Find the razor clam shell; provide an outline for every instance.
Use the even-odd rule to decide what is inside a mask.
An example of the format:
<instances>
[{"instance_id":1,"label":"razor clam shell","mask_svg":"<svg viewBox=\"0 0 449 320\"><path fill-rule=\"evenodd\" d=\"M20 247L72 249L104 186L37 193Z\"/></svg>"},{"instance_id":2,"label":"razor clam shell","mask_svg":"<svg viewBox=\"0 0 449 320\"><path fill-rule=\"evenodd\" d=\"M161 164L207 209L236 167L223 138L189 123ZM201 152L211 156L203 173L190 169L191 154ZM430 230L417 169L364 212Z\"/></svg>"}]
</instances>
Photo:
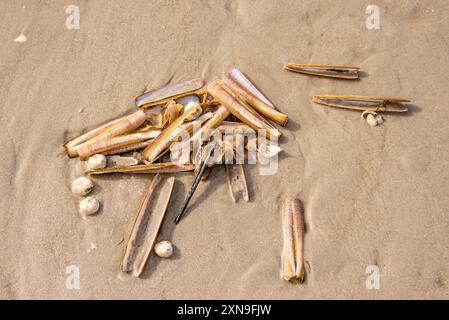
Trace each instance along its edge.
<instances>
[{"instance_id":1,"label":"razor clam shell","mask_svg":"<svg viewBox=\"0 0 449 320\"><path fill-rule=\"evenodd\" d=\"M235 116L243 122L247 124L255 130L261 129L265 129L268 137L273 134L279 137L281 133L269 123L253 109L243 101L236 96L230 89L226 87L220 79L216 79L208 85L208 90L213 97L217 100L224 106Z\"/></svg>"},{"instance_id":2,"label":"razor clam shell","mask_svg":"<svg viewBox=\"0 0 449 320\"><path fill-rule=\"evenodd\" d=\"M228 76L224 76L222 80L223 84L233 92L237 96L244 101L259 113L270 120L280 125L284 126L288 121L288 116L274 109L259 99L249 92Z\"/></svg>"},{"instance_id":3,"label":"razor clam shell","mask_svg":"<svg viewBox=\"0 0 449 320\"><path fill-rule=\"evenodd\" d=\"M408 108L405 103L411 102L409 100L393 98L387 98L364 96L358 96L344 95L340 96L328 95L315 95L312 99L313 102L327 106L347 109L364 111L385 112L407 112Z\"/></svg>"},{"instance_id":4,"label":"razor clam shell","mask_svg":"<svg viewBox=\"0 0 449 320\"><path fill-rule=\"evenodd\" d=\"M65 143L64 146L67 150L75 147L85 142L99 134L115 124L121 121L127 117L125 116L108 122L98 127L87 132L76 138L70 140Z\"/></svg>"},{"instance_id":5,"label":"razor clam shell","mask_svg":"<svg viewBox=\"0 0 449 320\"><path fill-rule=\"evenodd\" d=\"M325 77L334 78L344 79L355 80L359 79L359 72L360 68L357 67L343 66L327 65L309 64L286 64L283 68L289 71L310 75Z\"/></svg>"},{"instance_id":6,"label":"razor clam shell","mask_svg":"<svg viewBox=\"0 0 449 320\"><path fill-rule=\"evenodd\" d=\"M103 152L101 153L104 155L112 155L124 153L145 148L154 141L154 139L150 139L145 141L133 143L122 147L116 148Z\"/></svg>"},{"instance_id":7,"label":"razor clam shell","mask_svg":"<svg viewBox=\"0 0 449 320\"><path fill-rule=\"evenodd\" d=\"M304 238L304 220L303 207L301 202L298 198L287 197L284 202L282 208L282 218L283 242L281 276L288 281L295 280L300 282L304 282L304 265L303 260Z\"/></svg>"},{"instance_id":8,"label":"razor clam shell","mask_svg":"<svg viewBox=\"0 0 449 320\"><path fill-rule=\"evenodd\" d=\"M138 211L135 223L131 232L121 267L122 272L131 273L134 277L138 277L142 274L150 256L156 241L159 232L163 222L172 193L175 180L175 177L163 177L159 174L154 177L142 202Z\"/></svg>"},{"instance_id":9,"label":"razor clam shell","mask_svg":"<svg viewBox=\"0 0 449 320\"><path fill-rule=\"evenodd\" d=\"M160 134L144 151L144 155L145 159L149 162L154 162L158 157L164 150L169 148L170 146L180 134L186 130L183 126L184 122L188 119L190 120L194 114L198 118L199 114L198 110L202 110L199 105L191 108L185 112L181 115ZM189 127L193 126L193 123L186 123Z\"/></svg>"},{"instance_id":10,"label":"razor clam shell","mask_svg":"<svg viewBox=\"0 0 449 320\"><path fill-rule=\"evenodd\" d=\"M91 143L84 144L77 149L78 154L81 159L85 159L92 155L100 153L105 154L111 151L115 151L120 150L140 142L143 142L147 140L152 140L158 136L161 132L161 130L148 130L146 131L141 131L114 137L110 139ZM134 149L127 149L130 150L136 150Z\"/></svg>"},{"instance_id":11,"label":"razor clam shell","mask_svg":"<svg viewBox=\"0 0 449 320\"><path fill-rule=\"evenodd\" d=\"M182 94L200 89L204 85L204 81L201 79L193 79L180 83L169 85L159 89L147 92L135 98L135 102L137 107L141 107L147 104L153 103L159 101Z\"/></svg>"},{"instance_id":12,"label":"razor clam shell","mask_svg":"<svg viewBox=\"0 0 449 320\"><path fill-rule=\"evenodd\" d=\"M139 165L129 166L116 167L100 169L90 170L85 173L89 175L94 175L116 173L129 173L133 174L144 173L168 173L181 172L192 171L195 169L195 165L191 164L182 164L167 162L163 163L156 163Z\"/></svg>"},{"instance_id":13,"label":"razor clam shell","mask_svg":"<svg viewBox=\"0 0 449 320\"><path fill-rule=\"evenodd\" d=\"M274 108L274 105L265 97L245 75L240 71L236 68L232 68L228 73L228 76L256 97L267 104L273 108Z\"/></svg>"}]
</instances>

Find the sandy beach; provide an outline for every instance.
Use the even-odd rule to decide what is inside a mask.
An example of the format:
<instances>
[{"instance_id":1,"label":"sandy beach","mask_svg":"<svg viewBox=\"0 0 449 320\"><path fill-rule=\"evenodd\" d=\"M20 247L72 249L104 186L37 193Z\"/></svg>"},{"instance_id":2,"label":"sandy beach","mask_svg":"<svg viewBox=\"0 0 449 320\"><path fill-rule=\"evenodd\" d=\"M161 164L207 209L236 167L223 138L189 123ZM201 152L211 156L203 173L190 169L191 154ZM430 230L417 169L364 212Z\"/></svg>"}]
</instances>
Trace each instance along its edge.
<instances>
[{"instance_id":1,"label":"sandy beach","mask_svg":"<svg viewBox=\"0 0 449 320\"><path fill-rule=\"evenodd\" d=\"M447 73L449 69L449 4L446 0L356 1L296 1L86 1L5 1L0 2L0 138L0 237L0 299L426 299L449 298L449 115ZM160 238L172 241L176 249L173 259L152 259L141 279L122 278L119 269L138 206L153 175L113 175L95 178L95 195L103 202L99 214L83 221L78 212L78 200L70 191L70 182L79 175L78 160L68 158L62 145L67 140L120 115L136 110L133 98L146 90L199 77L208 82L233 67L241 69L290 120L283 132L278 173L269 177L260 175L257 166L245 166L251 201L234 204L230 198L223 167L217 167L210 178L199 186L185 219L178 225L171 223L181 206L192 180L192 174L179 174ZM306 226L305 245L306 283L294 286L280 278L281 231L280 202L286 195L296 195L304 202ZM360 112L325 107L309 102L313 94L346 94L397 97L413 100L408 114L384 114L385 124L371 128L360 118ZM282 70L287 62L359 66L365 74L358 82L305 76ZM368 30L365 25L367 4L380 7L380 30ZM80 29L67 30L65 6L73 4L80 8ZM380 289L366 289L367 269L371 264L379 268ZM66 288L67 266L79 267L80 290ZM28 38L24 43L14 41L21 33Z\"/></svg>"}]
</instances>

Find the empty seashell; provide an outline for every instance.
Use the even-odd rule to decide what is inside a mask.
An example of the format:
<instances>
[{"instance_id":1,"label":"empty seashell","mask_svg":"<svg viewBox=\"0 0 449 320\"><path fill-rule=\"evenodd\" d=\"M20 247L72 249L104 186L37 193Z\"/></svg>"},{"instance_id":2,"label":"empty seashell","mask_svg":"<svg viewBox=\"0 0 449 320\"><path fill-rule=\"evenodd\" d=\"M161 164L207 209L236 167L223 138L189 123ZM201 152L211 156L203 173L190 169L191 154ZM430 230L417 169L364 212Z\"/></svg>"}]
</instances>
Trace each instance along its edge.
<instances>
[{"instance_id":1,"label":"empty seashell","mask_svg":"<svg viewBox=\"0 0 449 320\"><path fill-rule=\"evenodd\" d=\"M367 121L368 125L373 126L377 126L377 121L376 117L372 114L368 114L366 118L366 123Z\"/></svg>"},{"instance_id":2,"label":"empty seashell","mask_svg":"<svg viewBox=\"0 0 449 320\"><path fill-rule=\"evenodd\" d=\"M375 112L371 111L364 111L361 116L361 117L365 119L368 124L369 125L373 127L383 123L383 117Z\"/></svg>"},{"instance_id":3,"label":"empty seashell","mask_svg":"<svg viewBox=\"0 0 449 320\"><path fill-rule=\"evenodd\" d=\"M112 156L108 158L108 163L110 167L127 166L133 166L138 164L139 162L138 160L132 157L114 156Z\"/></svg>"},{"instance_id":4,"label":"empty seashell","mask_svg":"<svg viewBox=\"0 0 449 320\"><path fill-rule=\"evenodd\" d=\"M72 182L71 189L72 193L76 194L77 195L82 196L86 195L91 192L94 186L93 182L89 179L85 177L79 177Z\"/></svg>"},{"instance_id":5,"label":"empty seashell","mask_svg":"<svg viewBox=\"0 0 449 320\"><path fill-rule=\"evenodd\" d=\"M99 210L100 204L99 200L94 197L89 197L82 199L79 204L79 212L83 217L94 214Z\"/></svg>"},{"instance_id":6,"label":"empty seashell","mask_svg":"<svg viewBox=\"0 0 449 320\"><path fill-rule=\"evenodd\" d=\"M172 256L173 252L173 245L168 241L159 241L155 246L154 250L157 255L162 258L169 258Z\"/></svg>"},{"instance_id":7,"label":"empty seashell","mask_svg":"<svg viewBox=\"0 0 449 320\"><path fill-rule=\"evenodd\" d=\"M105 168L107 164L107 157L101 154L96 154L88 158L87 165L88 170L92 170Z\"/></svg>"},{"instance_id":8,"label":"empty seashell","mask_svg":"<svg viewBox=\"0 0 449 320\"><path fill-rule=\"evenodd\" d=\"M16 42L23 43L27 41L27 37L25 35L21 34L14 40Z\"/></svg>"}]
</instances>

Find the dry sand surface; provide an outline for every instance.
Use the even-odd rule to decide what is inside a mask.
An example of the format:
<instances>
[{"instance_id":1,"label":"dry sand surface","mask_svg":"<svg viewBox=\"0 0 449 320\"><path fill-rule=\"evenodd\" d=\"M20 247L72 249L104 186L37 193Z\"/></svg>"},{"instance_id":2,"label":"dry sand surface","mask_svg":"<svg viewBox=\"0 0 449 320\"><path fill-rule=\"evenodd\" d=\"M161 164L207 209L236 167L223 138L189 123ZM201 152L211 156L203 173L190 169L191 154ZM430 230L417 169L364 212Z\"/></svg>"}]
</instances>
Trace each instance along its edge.
<instances>
[{"instance_id":1,"label":"dry sand surface","mask_svg":"<svg viewBox=\"0 0 449 320\"><path fill-rule=\"evenodd\" d=\"M144 299L259 298L280 299L335 298L448 298L449 274L449 160L449 93L447 79L449 64L449 5L447 1L370 1L381 9L381 30L365 29L367 1L6 1L0 2L0 139L0 213L0 297L11 299L39 298L90 299L129 298ZM68 188L76 173L76 160L69 160L61 146L65 139L134 109L133 98L145 89L202 76L208 82L216 75L220 76L234 65L246 73L290 120L280 144L284 150L275 176L260 176L256 166L246 166L252 201L234 205L229 196L223 169L218 168L208 182L200 185L188 215L175 229L171 221L180 207L193 177L180 174L161 239L170 239L176 246L176 256L170 260L153 259L142 279L120 279L119 267L139 203L152 175L95 177L95 193L104 204L99 215L83 221L77 211L78 200ZM288 194L299 195L305 205L307 228L304 250L308 273L305 285L292 285L280 279L281 226L280 221L280 199ZM412 111L404 115L386 115L383 126L371 128L360 119L360 113L313 105L309 99L312 94L357 94L401 97L413 100ZM356 65L367 73L361 81L352 82L309 77L284 71L281 66L287 62ZM74 3L81 9L81 29L66 30L64 6ZM65 286L67 265L80 266L80 290L68 290ZM366 290L366 266L377 265L380 269L380 290ZM29 38L24 44L13 41L21 32Z\"/></svg>"}]
</instances>

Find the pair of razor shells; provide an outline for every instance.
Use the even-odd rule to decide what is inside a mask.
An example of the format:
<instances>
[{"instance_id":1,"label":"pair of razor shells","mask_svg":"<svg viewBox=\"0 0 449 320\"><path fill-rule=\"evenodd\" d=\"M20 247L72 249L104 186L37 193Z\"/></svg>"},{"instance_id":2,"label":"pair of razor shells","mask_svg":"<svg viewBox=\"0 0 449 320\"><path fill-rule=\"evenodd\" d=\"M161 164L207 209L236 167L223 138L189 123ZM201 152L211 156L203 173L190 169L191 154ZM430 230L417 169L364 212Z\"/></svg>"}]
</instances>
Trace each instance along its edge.
<instances>
[{"instance_id":1,"label":"pair of razor shells","mask_svg":"<svg viewBox=\"0 0 449 320\"><path fill-rule=\"evenodd\" d=\"M316 95L312 97L312 102L326 106L345 109L363 111L361 117L371 126L376 126L383 123L383 118L379 113L385 112L398 113L408 112L407 104L410 100L394 98L352 95ZM289 64L284 65L285 70L308 75L347 80L356 80L360 79L360 68L356 67L328 65L308 64Z\"/></svg>"}]
</instances>

